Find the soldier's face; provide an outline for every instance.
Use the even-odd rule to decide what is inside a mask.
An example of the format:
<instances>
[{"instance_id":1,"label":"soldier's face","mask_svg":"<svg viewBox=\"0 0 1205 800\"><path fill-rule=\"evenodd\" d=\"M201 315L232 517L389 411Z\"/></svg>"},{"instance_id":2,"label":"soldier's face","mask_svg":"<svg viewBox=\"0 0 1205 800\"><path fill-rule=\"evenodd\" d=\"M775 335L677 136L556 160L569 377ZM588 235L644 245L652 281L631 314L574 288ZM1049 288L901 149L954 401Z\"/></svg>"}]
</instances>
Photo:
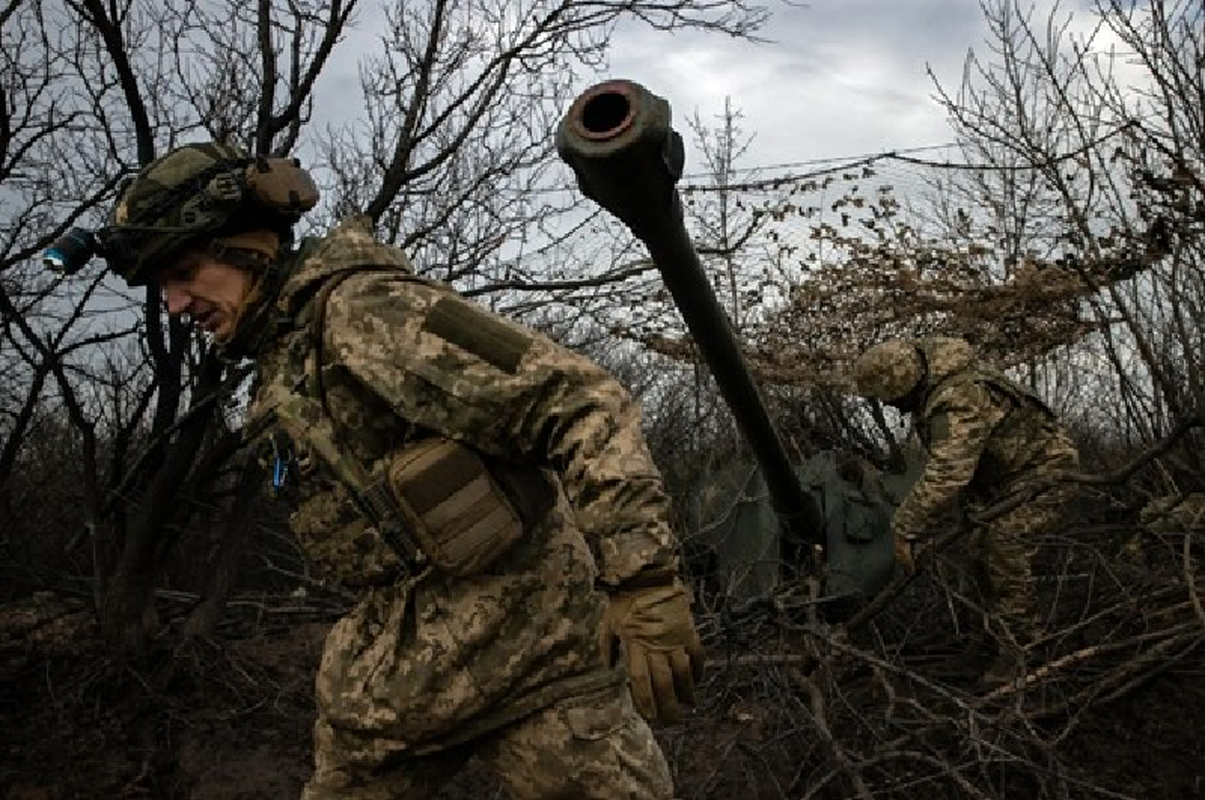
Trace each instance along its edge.
<instances>
[{"instance_id":1,"label":"soldier's face","mask_svg":"<svg viewBox=\"0 0 1205 800\"><path fill-rule=\"evenodd\" d=\"M220 342L233 333L240 308L250 292L254 276L249 272L221 261L206 253L191 251L183 254L158 275L158 284L170 315L188 315L194 323L211 334Z\"/></svg>"}]
</instances>

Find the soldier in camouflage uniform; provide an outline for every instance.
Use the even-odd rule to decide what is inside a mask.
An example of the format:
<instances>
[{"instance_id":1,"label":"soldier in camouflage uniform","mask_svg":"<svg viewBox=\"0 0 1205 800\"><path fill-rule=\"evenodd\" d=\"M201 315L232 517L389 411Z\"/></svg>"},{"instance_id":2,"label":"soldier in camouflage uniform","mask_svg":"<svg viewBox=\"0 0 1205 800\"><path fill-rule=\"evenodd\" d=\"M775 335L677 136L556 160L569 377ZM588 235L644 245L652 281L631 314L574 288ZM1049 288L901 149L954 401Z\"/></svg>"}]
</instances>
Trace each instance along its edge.
<instances>
[{"instance_id":1,"label":"soldier in camouflage uniform","mask_svg":"<svg viewBox=\"0 0 1205 800\"><path fill-rule=\"evenodd\" d=\"M677 564L666 494L641 434L639 408L611 375L542 335L496 316L441 284L416 277L400 250L376 242L366 221L349 219L324 238L289 247L291 226L317 201L317 189L295 160L249 158L233 147L211 144L180 147L146 167L122 194L110 224L97 235L101 252L130 285L157 283L172 314L187 314L231 357L254 357L258 378L247 431L273 457L276 479L296 492L291 524L312 560L361 595L359 602L329 633L316 682L315 773L304 790L306 800L430 797L473 755L493 770L513 798L671 798L668 765L644 719L677 720L701 674L702 652Z\"/></svg>"},{"instance_id":2,"label":"soldier in camouflage uniform","mask_svg":"<svg viewBox=\"0 0 1205 800\"><path fill-rule=\"evenodd\" d=\"M897 558L906 569L912 570L911 542L921 538L930 522L960 502L973 513L1078 466L1077 450L1046 404L1030 391L998 372L979 366L972 347L962 339L934 337L915 340L890 340L874 346L861 355L854 366L854 380L859 394L887 403L912 416L913 426L928 452L923 473L897 509L892 522ZM1057 524L1068 490L1056 486L975 528L972 544L997 624L998 656L983 675L985 683L1001 683L1014 679L1025 646L1036 637L1029 572L1032 549L1040 536Z\"/></svg>"}]
</instances>

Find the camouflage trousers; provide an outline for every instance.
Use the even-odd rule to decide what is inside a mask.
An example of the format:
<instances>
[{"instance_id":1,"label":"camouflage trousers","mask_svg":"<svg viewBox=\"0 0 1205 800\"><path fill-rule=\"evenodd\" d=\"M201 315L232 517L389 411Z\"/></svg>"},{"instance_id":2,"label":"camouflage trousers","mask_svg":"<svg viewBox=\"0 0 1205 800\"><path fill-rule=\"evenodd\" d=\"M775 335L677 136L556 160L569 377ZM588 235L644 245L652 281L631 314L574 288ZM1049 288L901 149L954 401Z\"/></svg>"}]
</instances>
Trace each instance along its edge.
<instances>
[{"instance_id":1,"label":"camouflage trousers","mask_svg":"<svg viewBox=\"0 0 1205 800\"><path fill-rule=\"evenodd\" d=\"M1014 509L975 527L971 533L969 544L974 578L985 598L985 610L989 613L987 629L1001 645L1010 649L1023 648L1037 638L1038 625L1034 610L1031 562L1042 537L1056 531L1063 514L1063 508L1070 498L1070 491L1058 488L1046 492Z\"/></svg>"},{"instance_id":2,"label":"camouflage trousers","mask_svg":"<svg viewBox=\"0 0 1205 800\"><path fill-rule=\"evenodd\" d=\"M622 684L564 700L472 742L421 756L412 756L386 763L366 763L359 755L364 751L351 744L356 739L335 731L322 718L316 723L314 736L316 771L302 793L303 800L406 800L432 797L475 755L497 777L512 800L672 800L673 790L668 764L647 723L635 711L627 686Z\"/></svg>"}]
</instances>

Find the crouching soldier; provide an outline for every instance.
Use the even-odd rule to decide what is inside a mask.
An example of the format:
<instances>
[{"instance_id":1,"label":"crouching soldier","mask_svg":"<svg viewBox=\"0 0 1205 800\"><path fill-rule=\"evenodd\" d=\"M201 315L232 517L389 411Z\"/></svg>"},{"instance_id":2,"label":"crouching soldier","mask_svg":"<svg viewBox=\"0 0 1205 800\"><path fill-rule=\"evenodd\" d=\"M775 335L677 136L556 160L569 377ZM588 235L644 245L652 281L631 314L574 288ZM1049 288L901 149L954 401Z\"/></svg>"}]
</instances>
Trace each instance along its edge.
<instances>
[{"instance_id":1,"label":"crouching soldier","mask_svg":"<svg viewBox=\"0 0 1205 800\"><path fill-rule=\"evenodd\" d=\"M913 340L890 340L869 348L854 365L854 381L860 395L891 405L912 417L914 428L927 450L923 472L894 514L892 525L898 562L912 570L912 542L925 539L927 520L935 519L960 501L973 512L1036 487L1050 485L1050 479L1079 465L1076 448L1047 405L1031 392L997 371L980 366L971 345L961 339L936 337ZM1036 629L1030 581L1030 563L1036 543L1057 524L1069 491L1057 487L1043 490L1016 507L978 526L972 533L972 552L997 630L992 637L998 652L981 679L988 684L1011 683L1023 669L1025 647L1035 639Z\"/></svg>"}]
</instances>

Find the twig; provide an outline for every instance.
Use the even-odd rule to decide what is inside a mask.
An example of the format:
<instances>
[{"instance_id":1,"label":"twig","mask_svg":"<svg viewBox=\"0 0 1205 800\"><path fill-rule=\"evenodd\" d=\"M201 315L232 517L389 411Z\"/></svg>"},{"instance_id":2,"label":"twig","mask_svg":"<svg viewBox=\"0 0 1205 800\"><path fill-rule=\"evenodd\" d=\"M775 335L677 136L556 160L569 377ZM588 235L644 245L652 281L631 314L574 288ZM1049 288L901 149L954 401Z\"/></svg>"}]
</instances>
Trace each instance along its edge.
<instances>
[{"instance_id":1,"label":"twig","mask_svg":"<svg viewBox=\"0 0 1205 800\"><path fill-rule=\"evenodd\" d=\"M919 569L915 572L902 574L896 577L873 598L848 620L842 626L848 631L856 630L873 618L885 607L923 571ZM963 528L956 528L942 536L935 538L920 554L918 567L930 562L947 547L963 535Z\"/></svg>"},{"instance_id":2,"label":"twig","mask_svg":"<svg viewBox=\"0 0 1205 800\"><path fill-rule=\"evenodd\" d=\"M796 668L789 668L787 672L790 678L807 692L814 726L824 742L839 770L846 778L857 797L867 800L872 800L872 795L862 776L841 745L833 735L827 721L823 694L813 681Z\"/></svg>"},{"instance_id":3,"label":"twig","mask_svg":"<svg viewBox=\"0 0 1205 800\"><path fill-rule=\"evenodd\" d=\"M1203 626L1205 626L1205 614L1196 584L1195 567L1192 556L1191 547L1193 533L1192 529L1186 527L1184 533L1183 554L1183 564L1184 578L1192 605Z\"/></svg>"},{"instance_id":4,"label":"twig","mask_svg":"<svg viewBox=\"0 0 1205 800\"><path fill-rule=\"evenodd\" d=\"M870 665L876 666L884 671L899 674L941 696L963 711L974 714L975 709L961 698L942 686L929 680L918 674L903 667L882 659L863 650L833 637L827 636L821 631L807 628L806 632L824 639L830 647L845 654L852 656Z\"/></svg>"},{"instance_id":5,"label":"twig","mask_svg":"<svg viewBox=\"0 0 1205 800\"><path fill-rule=\"evenodd\" d=\"M1023 505L1042 493L1058 486L1071 483L1090 485L1116 484L1124 482L1150 461L1164 454L1191 429L1205 424L1205 418L1198 414L1182 419L1168 435L1122 468L1108 473L1092 474L1077 472L1065 472L1049 480L1034 483L976 514L966 517L973 525L981 525ZM910 583L921 570L896 577L844 624L848 631L856 630L879 613L892 599ZM936 539L921 553L919 567L924 565L924 554L929 551L929 561L964 534L964 530L960 527Z\"/></svg>"},{"instance_id":6,"label":"twig","mask_svg":"<svg viewBox=\"0 0 1205 800\"><path fill-rule=\"evenodd\" d=\"M1143 654L1122 664L1106 677L1075 694L1063 703L1042 709L1034 714L1034 719L1058 717L1070 709L1081 709L1094 701L1102 704L1118 699L1150 677L1166 669L1205 642L1205 637L1199 635L1195 637L1173 637L1159 643ZM1119 689L1101 697L1102 693L1119 685ZM1179 647L1183 648L1178 654L1169 655Z\"/></svg>"},{"instance_id":7,"label":"twig","mask_svg":"<svg viewBox=\"0 0 1205 800\"><path fill-rule=\"evenodd\" d=\"M1173 627L1135 636L1120 642L1109 642L1090 646L1065 655L1029 672L1022 678L1012 683L1000 687L981 697L981 705L1009 696L1043 681L1047 678L1105 654L1124 650L1152 640L1161 640L1150 650L1126 664L1138 663L1157 648L1164 646L1170 640L1195 628L1195 623L1182 623Z\"/></svg>"},{"instance_id":8,"label":"twig","mask_svg":"<svg viewBox=\"0 0 1205 800\"><path fill-rule=\"evenodd\" d=\"M262 592L259 600L232 598L225 603L226 607L254 608L261 614L326 614L337 610L338 604L332 602L329 606L296 604L297 598L290 595L272 595ZM201 595L194 593L175 590L158 589L153 593L156 598L184 604L194 604L201 602ZM275 605L268 601L276 601Z\"/></svg>"},{"instance_id":9,"label":"twig","mask_svg":"<svg viewBox=\"0 0 1205 800\"><path fill-rule=\"evenodd\" d=\"M1171 450L1179 440L1195 427L1205 425L1205 417L1199 412L1181 420L1167 436L1144 451L1126 465L1110 472L1097 474L1074 471L1065 471L1044 481L1036 481L976 514L968 515L968 519L972 524L980 525L1005 514L1029 502L1039 495L1059 486L1073 484L1097 486L1122 484L1150 462Z\"/></svg>"},{"instance_id":10,"label":"twig","mask_svg":"<svg viewBox=\"0 0 1205 800\"><path fill-rule=\"evenodd\" d=\"M1205 641L1205 637L1199 636L1187 644L1183 650L1165 658L1152 659L1154 663L1150 670L1142 673L1130 679L1126 683L1102 698L1099 702L1106 703L1111 702L1123 696L1157 675L1169 669L1192 652Z\"/></svg>"},{"instance_id":11,"label":"twig","mask_svg":"<svg viewBox=\"0 0 1205 800\"><path fill-rule=\"evenodd\" d=\"M914 750L898 751L879 753L875 759L876 761L903 760L914 763L919 762L929 764L944 773L968 795L979 800L992 800L991 796L987 795L972 784L967 779L956 766L936 758L929 754Z\"/></svg>"},{"instance_id":12,"label":"twig","mask_svg":"<svg viewBox=\"0 0 1205 800\"><path fill-rule=\"evenodd\" d=\"M742 667L747 666L806 666L815 662L815 658L809 654L767 654L763 655L748 655L723 660L724 666Z\"/></svg>"},{"instance_id":13,"label":"twig","mask_svg":"<svg viewBox=\"0 0 1205 800\"><path fill-rule=\"evenodd\" d=\"M102 514L107 516L128 491L130 487L144 469L151 456L163 446L174 433L178 431L200 414L208 411L219 402L229 396L235 389L251 372L249 364L231 368L225 379L211 392L197 400L171 424L146 445L133 464L128 468L108 494Z\"/></svg>"}]
</instances>

